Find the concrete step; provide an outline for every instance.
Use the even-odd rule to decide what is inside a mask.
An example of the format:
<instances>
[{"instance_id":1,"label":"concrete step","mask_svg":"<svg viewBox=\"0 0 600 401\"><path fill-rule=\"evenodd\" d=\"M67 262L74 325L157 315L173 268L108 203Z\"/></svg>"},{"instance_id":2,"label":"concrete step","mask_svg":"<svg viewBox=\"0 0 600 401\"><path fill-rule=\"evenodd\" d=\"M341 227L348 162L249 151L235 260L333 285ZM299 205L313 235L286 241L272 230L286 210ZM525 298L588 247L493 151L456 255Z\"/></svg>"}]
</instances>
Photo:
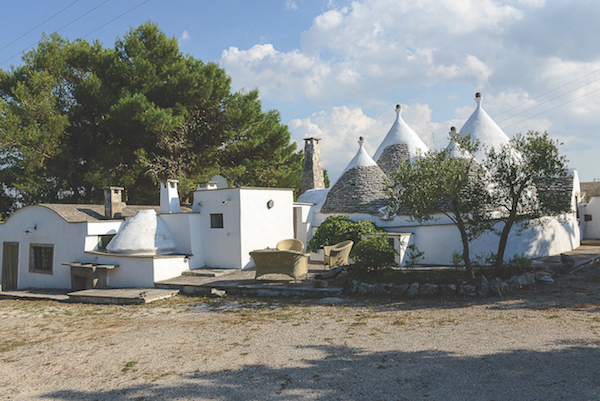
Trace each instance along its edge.
<instances>
[{"instance_id":1,"label":"concrete step","mask_svg":"<svg viewBox=\"0 0 600 401\"><path fill-rule=\"evenodd\" d=\"M148 288L127 288L123 289L111 288L106 288L102 289L91 289L72 292L68 293L67 295L71 301L85 303L110 304L128 305L129 304L143 304L153 302L158 300L172 297L178 294L180 290L172 288L170 289Z\"/></svg>"}]
</instances>

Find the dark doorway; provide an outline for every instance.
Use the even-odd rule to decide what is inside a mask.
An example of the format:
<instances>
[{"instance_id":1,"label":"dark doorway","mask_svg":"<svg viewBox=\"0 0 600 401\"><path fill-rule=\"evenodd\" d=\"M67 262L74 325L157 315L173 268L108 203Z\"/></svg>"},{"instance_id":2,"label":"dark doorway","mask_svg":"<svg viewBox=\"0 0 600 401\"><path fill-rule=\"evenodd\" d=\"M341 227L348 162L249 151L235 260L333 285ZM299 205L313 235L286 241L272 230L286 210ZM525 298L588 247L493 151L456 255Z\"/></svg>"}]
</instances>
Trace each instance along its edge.
<instances>
[{"instance_id":1,"label":"dark doorway","mask_svg":"<svg viewBox=\"0 0 600 401\"><path fill-rule=\"evenodd\" d=\"M2 290L12 290L17 289L18 266L19 248L19 242L4 242L3 245L2 279Z\"/></svg>"}]
</instances>

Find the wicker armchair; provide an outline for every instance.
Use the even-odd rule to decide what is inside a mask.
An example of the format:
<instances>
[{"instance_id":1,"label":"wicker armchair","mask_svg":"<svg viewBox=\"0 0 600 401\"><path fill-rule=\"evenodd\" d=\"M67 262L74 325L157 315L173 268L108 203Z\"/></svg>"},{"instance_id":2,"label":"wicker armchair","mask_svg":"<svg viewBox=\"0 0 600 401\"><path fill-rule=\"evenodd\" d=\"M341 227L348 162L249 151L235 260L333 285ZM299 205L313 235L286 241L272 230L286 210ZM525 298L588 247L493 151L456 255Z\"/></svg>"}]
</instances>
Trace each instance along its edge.
<instances>
[{"instance_id":1,"label":"wicker armchair","mask_svg":"<svg viewBox=\"0 0 600 401\"><path fill-rule=\"evenodd\" d=\"M250 254L255 263L256 269L255 279L266 274L284 274L292 278L297 281L298 277L305 276L308 272L308 262L310 254L305 254L301 252L292 250L263 249L265 250L257 250L250 252Z\"/></svg>"},{"instance_id":2,"label":"wicker armchair","mask_svg":"<svg viewBox=\"0 0 600 401\"><path fill-rule=\"evenodd\" d=\"M324 263L330 266L329 268L340 265L344 265L348 264L348 260L349 254L354 243L350 240L347 240L332 246L324 246Z\"/></svg>"},{"instance_id":3,"label":"wicker armchair","mask_svg":"<svg viewBox=\"0 0 600 401\"><path fill-rule=\"evenodd\" d=\"M295 251L302 252L304 248L304 244L302 241L295 239L286 239L277 243L276 248L278 250L291 250Z\"/></svg>"}]
</instances>

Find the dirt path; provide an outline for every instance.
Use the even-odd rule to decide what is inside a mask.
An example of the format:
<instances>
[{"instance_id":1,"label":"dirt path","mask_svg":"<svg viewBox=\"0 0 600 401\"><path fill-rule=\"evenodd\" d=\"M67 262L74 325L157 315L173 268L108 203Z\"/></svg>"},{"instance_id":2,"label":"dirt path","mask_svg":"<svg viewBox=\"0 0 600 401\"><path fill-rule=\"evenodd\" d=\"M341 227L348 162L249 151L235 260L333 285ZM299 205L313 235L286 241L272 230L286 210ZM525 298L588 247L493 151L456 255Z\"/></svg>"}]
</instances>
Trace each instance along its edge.
<instances>
[{"instance_id":1,"label":"dirt path","mask_svg":"<svg viewBox=\"0 0 600 401\"><path fill-rule=\"evenodd\" d=\"M229 400L298 399L333 400L560 400L600 400L600 264L581 269L576 275L560 277L555 284L525 289L506 299L467 300L463 299L369 299L349 301L343 306L325 306L310 302L272 302L234 299L216 300L181 297L146 306L83 305L41 301L0 300L0 399L155 400L216 399Z\"/></svg>"}]
</instances>

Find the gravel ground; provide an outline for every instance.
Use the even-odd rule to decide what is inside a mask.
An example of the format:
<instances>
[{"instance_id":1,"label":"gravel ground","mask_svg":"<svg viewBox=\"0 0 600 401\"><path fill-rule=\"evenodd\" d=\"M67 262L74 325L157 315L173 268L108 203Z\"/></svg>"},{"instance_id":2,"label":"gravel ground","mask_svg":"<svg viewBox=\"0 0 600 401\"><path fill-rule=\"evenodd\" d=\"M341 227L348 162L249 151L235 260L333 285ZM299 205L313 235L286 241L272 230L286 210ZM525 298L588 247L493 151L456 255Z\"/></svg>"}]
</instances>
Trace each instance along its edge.
<instances>
[{"instance_id":1,"label":"gravel ground","mask_svg":"<svg viewBox=\"0 0 600 401\"><path fill-rule=\"evenodd\" d=\"M44 301L0 300L0 400L265 400L600 400L600 264L592 264L571 275L562 276L553 284L526 288L508 297L471 300L460 298L414 299L348 299L343 306L325 306L313 301L227 299L217 300L181 296L145 306L87 305Z\"/></svg>"}]
</instances>

